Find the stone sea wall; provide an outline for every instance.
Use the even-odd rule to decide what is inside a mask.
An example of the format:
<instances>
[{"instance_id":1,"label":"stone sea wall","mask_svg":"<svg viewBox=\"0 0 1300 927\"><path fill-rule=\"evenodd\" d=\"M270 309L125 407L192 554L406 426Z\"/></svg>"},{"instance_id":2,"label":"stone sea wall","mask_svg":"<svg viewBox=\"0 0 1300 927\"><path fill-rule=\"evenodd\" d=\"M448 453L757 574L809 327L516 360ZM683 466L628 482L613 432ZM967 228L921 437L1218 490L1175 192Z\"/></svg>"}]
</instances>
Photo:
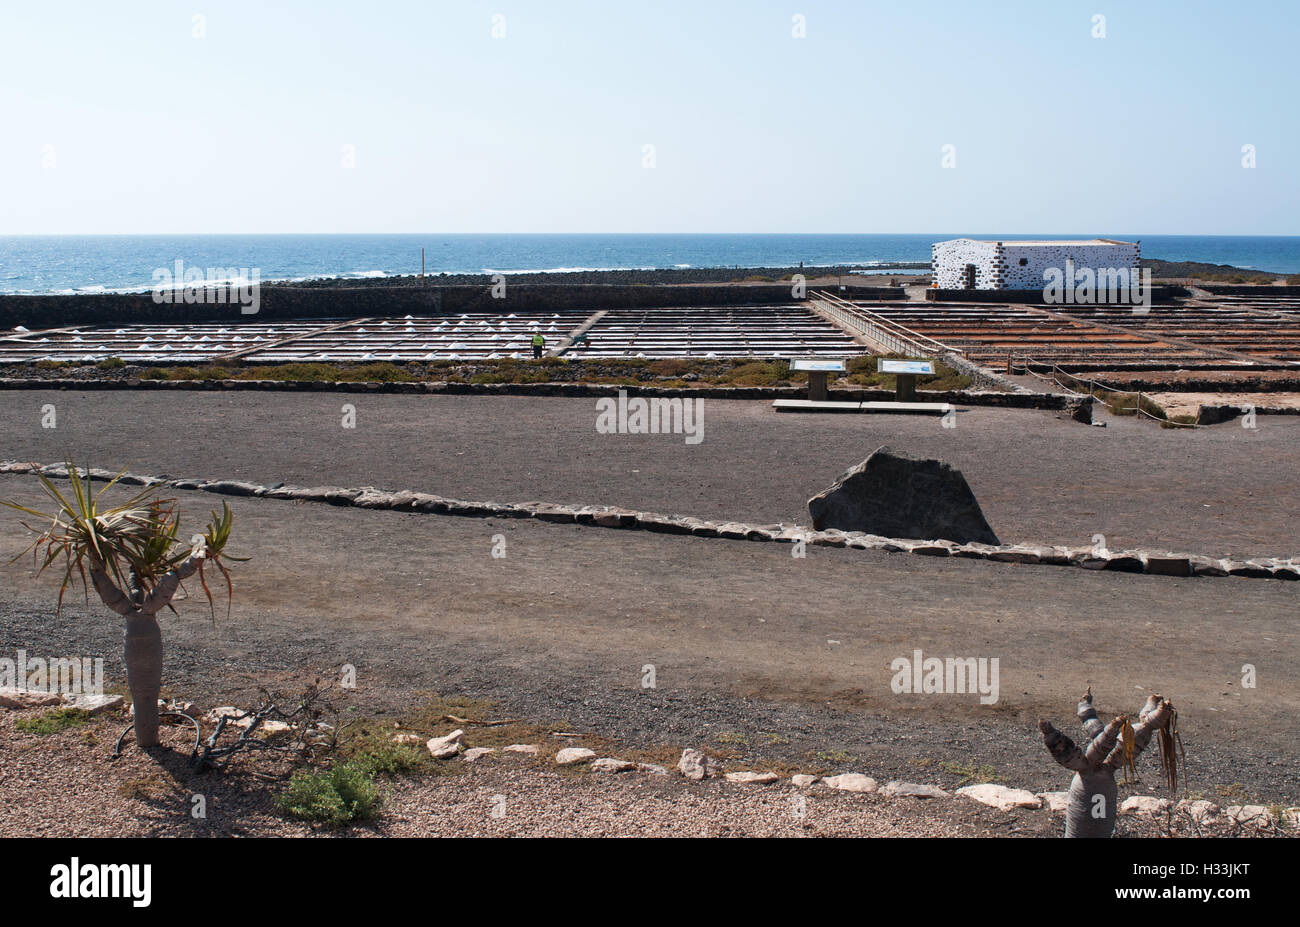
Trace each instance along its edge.
<instances>
[{"instance_id":1,"label":"stone sea wall","mask_svg":"<svg viewBox=\"0 0 1300 927\"><path fill-rule=\"evenodd\" d=\"M669 286L637 285L507 284L504 298L495 298L491 287L473 286L330 287L262 285L257 315L245 315L238 304L205 302L171 304L155 302L151 293L79 295L0 295L0 332L20 325L33 330L71 325L111 325L215 321L238 324L242 321L376 317L453 314L464 312L517 312L630 308L700 307L751 305L785 305L796 301L790 284ZM851 299L898 299L902 294L897 288L845 285L841 295Z\"/></svg>"}]
</instances>

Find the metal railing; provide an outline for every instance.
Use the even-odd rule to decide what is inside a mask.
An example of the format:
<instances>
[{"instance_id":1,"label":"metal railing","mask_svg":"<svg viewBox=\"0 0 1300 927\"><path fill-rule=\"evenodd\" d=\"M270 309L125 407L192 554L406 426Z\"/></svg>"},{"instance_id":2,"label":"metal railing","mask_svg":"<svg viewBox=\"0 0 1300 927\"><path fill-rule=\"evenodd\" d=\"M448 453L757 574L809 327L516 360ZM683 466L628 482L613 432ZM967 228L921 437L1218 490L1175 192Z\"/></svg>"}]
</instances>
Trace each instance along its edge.
<instances>
[{"instance_id":1,"label":"metal railing","mask_svg":"<svg viewBox=\"0 0 1300 927\"><path fill-rule=\"evenodd\" d=\"M811 294L811 301L831 319L846 328L857 332L876 344L879 348L890 353L923 356L953 354L964 357L966 352L949 346L916 332L850 301L824 291L816 291Z\"/></svg>"}]
</instances>

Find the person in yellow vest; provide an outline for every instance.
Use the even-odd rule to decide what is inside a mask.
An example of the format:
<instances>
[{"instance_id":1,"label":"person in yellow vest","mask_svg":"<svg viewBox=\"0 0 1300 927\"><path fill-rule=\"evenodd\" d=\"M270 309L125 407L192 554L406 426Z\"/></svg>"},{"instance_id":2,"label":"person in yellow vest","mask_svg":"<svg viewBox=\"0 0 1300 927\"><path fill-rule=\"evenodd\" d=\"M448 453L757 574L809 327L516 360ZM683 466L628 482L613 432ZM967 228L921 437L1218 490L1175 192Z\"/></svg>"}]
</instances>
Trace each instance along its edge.
<instances>
[{"instance_id":1,"label":"person in yellow vest","mask_svg":"<svg viewBox=\"0 0 1300 927\"><path fill-rule=\"evenodd\" d=\"M535 333L532 337L532 345L533 355L534 359L542 357L545 340L541 333Z\"/></svg>"}]
</instances>

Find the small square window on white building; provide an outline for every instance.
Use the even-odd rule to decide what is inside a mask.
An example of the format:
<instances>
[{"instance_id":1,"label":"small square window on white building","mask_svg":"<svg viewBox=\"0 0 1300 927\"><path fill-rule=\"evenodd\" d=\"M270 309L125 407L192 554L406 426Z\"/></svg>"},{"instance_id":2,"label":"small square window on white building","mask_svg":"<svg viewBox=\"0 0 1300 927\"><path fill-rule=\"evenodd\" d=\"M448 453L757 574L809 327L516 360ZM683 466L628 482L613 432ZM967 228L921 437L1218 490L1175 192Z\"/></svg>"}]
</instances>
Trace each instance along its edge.
<instances>
[{"instance_id":1,"label":"small square window on white building","mask_svg":"<svg viewBox=\"0 0 1300 927\"><path fill-rule=\"evenodd\" d=\"M1106 270L1139 270L1141 244L1108 239L1062 240L985 241L969 239L957 239L937 243L932 246L932 284L940 289L1010 290L1042 290L1047 284L1049 271L1055 269L1064 273L1069 260L1077 273L1088 267L1095 272Z\"/></svg>"}]
</instances>

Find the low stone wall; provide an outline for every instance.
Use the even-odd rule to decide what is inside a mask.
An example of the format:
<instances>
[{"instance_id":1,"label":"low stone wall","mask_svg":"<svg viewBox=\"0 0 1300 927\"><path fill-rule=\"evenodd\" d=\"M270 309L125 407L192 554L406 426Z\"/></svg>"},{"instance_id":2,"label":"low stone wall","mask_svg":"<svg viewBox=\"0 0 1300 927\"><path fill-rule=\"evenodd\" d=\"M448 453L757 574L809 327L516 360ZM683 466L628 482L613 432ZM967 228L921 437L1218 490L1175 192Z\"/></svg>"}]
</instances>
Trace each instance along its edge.
<instances>
[{"instance_id":1,"label":"low stone wall","mask_svg":"<svg viewBox=\"0 0 1300 927\"><path fill-rule=\"evenodd\" d=\"M1041 304L1045 302L1043 289L1022 290L964 289L944 289L928 288L925 292L927 301L936 302L965 302L1003 304ZM1186 287L1171 285L1152 285L1151 290L1152 302L1156 304L1170 303L1175 299L1190 296L1190 292Z\"/></svg>"},{"instance_id":2,"label":"low stone wall","mask_svg":"<svg viewBox=\"0 0 1300 927\"><path fill-rule=\"evenodd\" d=\"M1177 368L1178 379L1172 383L1169 379L1131 377L1115 383L1126 391L1195 393L1269 393L1300 392L1300 375L1266 379L1248 374L1239 366L1226 368L1234 372L1233 379L1198 379L1190 375L1188 368ZM1106 371L1095 368L1097 378L1104 381L1108 380ZM1287 369L1280 365L1270 369ZM1037 365L1034 369L1041 369L1042 365Z\"/></svg>"},{"instance_id":3,"label":"low stone wall","mask_svg":"<svg viewBox=\"0 0 1300 927\"><path fill-rule=\"evenodd\" d=\"M1236 296L1265 296L1300 297L1300 286L1292 285L1277 286L1273 285L1256 285L1204 284L1200 288L1215 295Z\"/></svg>"},{"instance_id":4,"label":"low stone wall","mask_svg":"<svg viewBox=\"0 0 1300 927\"><path fill-rule=\"evenodd\" d=\"M326 287L262 285L258 314L244 316L239 305L202 303L188 304L154 303L151 293L84 295L0 295L0 332L21 325L33 330L78 325L120 325L146 323L213 322L234 323L302 319L339 319L411 315L433 316L466 312L542 312L546 311L788 304L796 301L790 283L739 285L675 285L511 284L507 281L505 298L493 298L491 286ZM901 298L898 288L845 285L845 298L871 300Z\"/></svg>"},{"instance_id":5,"label":"low stone wall","mask_svg":"<svg viewBox=\"0 0 1300 927\"><path fill-rule=\"evenodd\" d=\"M1235 405L1200 405L1196 424L1202 426L1215 425L1234 420L1245 414L1246 407ZM1300 408L1284 407L1250 406L1251 410L1257 415L1300 415Z\"/></svg>"},{"instance_id":6,"label":"low stone wall","mask_svg":"<svg viewBox=\"0 0 1300 927\"><path fill-rule=\"evenodd\" d=\"M981 367L955 353L948 353L943 356L943 362L960 373L971 378L973 385L978 389L1007 390L1014 393L1030 393L1033 392L1005 377L1001 376L986 368Z\"/></svg>"},{"instance_id":7,"label":"low stone wall","mask_svg":"<svg viewBox=\"0 0 1300 927\"><path fill-rule=\"evenodd\" d=\"M818 531L800 526L709 521L689 516L661 514L602 505L568 506L542 502L504 503L458 500L421 492L323 486L301 487L278 483L271 486L237 480L171 479L127 473L118 478L125 485L202 491L225 495L321 503L342 506L466 517L527 518L550 522L742 541L796 543L941 557L957 557L1033 565L1047 565L1105 571L1184 577L1241 577L1300 581L1300 563L1290 559L1270 558L1239 560L1139 549L1114 552L1092 548L1008 544L956 543L951 541L902 539L831 529ZM16 461L0 461L0 474L41 473L49 479L67 479L66 465ZM81 476L105 482L119 476L105 469L77 469Z\"/></svg>"},{"instance_id":8,"label":"low stone wall","mask_svg":"<svg viewBox=\"0 0 1300 927\"><path fill-rule=\"evenodd\" d=\"M705 398L724 400L769 400L807 397L806 386L752 387L729 387L723 386L687 387L564 383L482 384L436 381L404 382L347 382L252 380L221 380L77 379L0 378L0 390L124 390L128 389L174 391L270 391L423 394L597 397L616 395L623 389L631 396ZM919 391L918 399L959 405L1056 411L1072 409L1075 398L1062 394L969 390ZM829 391L831 401L892 401L897 397L893 390L862 388L842 388Z\"/></svg>"}]
</instances>

